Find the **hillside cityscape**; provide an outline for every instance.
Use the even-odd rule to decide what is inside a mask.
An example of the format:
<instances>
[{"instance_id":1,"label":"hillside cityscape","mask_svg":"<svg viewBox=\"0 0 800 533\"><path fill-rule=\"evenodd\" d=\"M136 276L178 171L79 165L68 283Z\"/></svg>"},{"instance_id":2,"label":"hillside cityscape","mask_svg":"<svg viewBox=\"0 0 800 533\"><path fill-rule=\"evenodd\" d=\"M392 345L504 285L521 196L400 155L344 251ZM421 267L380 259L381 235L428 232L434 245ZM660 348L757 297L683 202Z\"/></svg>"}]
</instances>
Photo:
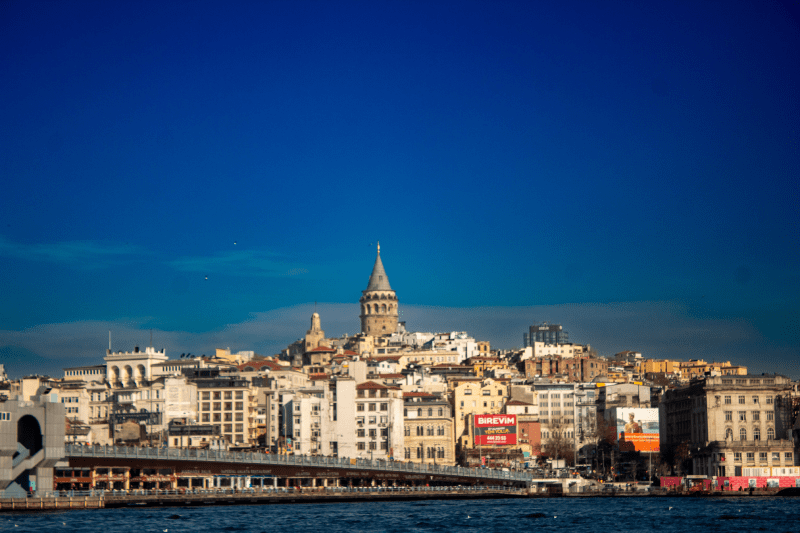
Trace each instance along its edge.
<instances>
[{"instance_id":1,"label":"hillside cityscape","mask_svg":"<svg viewBox=\"0 0 800 533\"><path fill-rule=\"evenodd\" d=\"M325 336L323 317L313 312L305 335L274 356L219 347L213 357L183 353L174 358L152 346L107 352L95 365L64 368L63 376L30 376L11 381L0 363L0 409L8 402L48 397L65 407L65 443L247 451L275 454L358 458L450 466L460 466L579 476L604 481L650 481L669 475L719 479L738 487L736 479L798 477L800 383L777 373L754 375L735 361L659 360L630 349L604 358L589 345L570 343L568 324L533 324L523 334L524 348L500 351L464 332L415 332L398 320L401 303L390 283L378 248L369 281L359 301L361 332L333 339Z\"/></svg>"}]
</instances>

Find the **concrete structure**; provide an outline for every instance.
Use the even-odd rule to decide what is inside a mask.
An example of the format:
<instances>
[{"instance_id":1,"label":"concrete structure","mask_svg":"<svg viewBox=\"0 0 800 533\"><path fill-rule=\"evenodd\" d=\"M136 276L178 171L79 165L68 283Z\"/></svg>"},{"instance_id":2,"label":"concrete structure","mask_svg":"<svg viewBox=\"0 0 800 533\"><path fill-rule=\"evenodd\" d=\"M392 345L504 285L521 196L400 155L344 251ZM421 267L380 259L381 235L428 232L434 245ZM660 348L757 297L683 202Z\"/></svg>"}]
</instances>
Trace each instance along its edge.
<instances>
[{"instance_id":1,"label":"concrete structure","mask_svg":"<svg viewBox=\"0 0 800 533\"><path fill-rule=\"evenodd\" d=\"M255 445L258 436L257 432L256 419L257 398L248 381L240 378L217 377L195 380L198 398L198 411L201 423L217 426L220 435L227 439L229 443L240 445Z\"/></svg>"},{"instance_id":2,"label":"concrete structure","mask_svg":"<svg viewBox=\"0 0 800 533\"><path fill-rule=\"evenodd\" d=\"M447 400L439 396L424 392L406 392L404 396L404 447L402 459L413 462L446 465L455 465L456 460L453 434L454 428L452 413L452 408Z\"/></svg>"},{"instance_id":3,"label":"concrete structure","mask_svg":"<svg viewBox=\"0 0 800 533\"><path fill-rule=\"evenodd\" d=\"M466 449L474 447L469 430L470 415L481 414L499 414L503 412L503 408L509 396L509 382L505 380L497 380L490 378L483 379L477 378L455 378L450 380L452 404L454 413L455 433L456 445L460 453Z\"/></svg>"},{"instance_id":4,"label":"concrete structure","mask_svg":"<svg viewBox=\"0 0 800 533\"><path fill-rule=\"evenodd\" d=\"M107 349L105 360L107 368L106 372L107 378L112 387L118 388L123 387L131 388L140 386L151 380L153 375L152 368L155 364L167 361L164 350L158 351L151 347L147 347L144 351L140 351L138 346L131 352L113 352Z\"/></svg>"},{"instance_id":5,"label":"concrete structure","mask_svg":"<svg viewBox=\"0 0 800 533\"><path fill-rule=\"evenodd\" d=\"M369 281L367 289L363 291L360 299L361 313L361 332L375 337L396 333L398 322L398 301L395 291L391 289L380 255L380 247L378 243L376 260Z\"/></svg>"},{"instance_id":6,"label":"concrete structure","mask_svg":"<svg viewBox=\"0 0 800 533\"><path fill-rule=\"evenodd\" d=\"M401 389L397 387L391 387L375 382L369 381L356 386L355 412L356 430L356 456L363 457L388 459L400 453L404 446L403 394Z\"/></svg>"},{"instance_id":7,"label":"concrete structure","mask_svg":"<svg viewBox=\"0 0 800 533\"><path fill-rule=\"evenodd\" d=\"M0 402L0 497L25 497L30 490L41 494L53 490L53 468L58 461L64 457L65 425L65 406L59 402L57 394L45 395L27 398L20 396Z\"/></svg>"},{"instance_id":8,"label":"concrete structure","mask_svg":"<svg viewBox=\"0 0 800 533\"><path fill-rule=\"evenodd\" d=\"M660 411L662 453L674 451L682 445L690 458L692 474L714 476L758 476L762 469L780 469L798 465L793 446L791 422L791 381L786 377L778 375L712 376L691 382L688 386L666 392L659 407Z\"/></svg>"}]
</instances>

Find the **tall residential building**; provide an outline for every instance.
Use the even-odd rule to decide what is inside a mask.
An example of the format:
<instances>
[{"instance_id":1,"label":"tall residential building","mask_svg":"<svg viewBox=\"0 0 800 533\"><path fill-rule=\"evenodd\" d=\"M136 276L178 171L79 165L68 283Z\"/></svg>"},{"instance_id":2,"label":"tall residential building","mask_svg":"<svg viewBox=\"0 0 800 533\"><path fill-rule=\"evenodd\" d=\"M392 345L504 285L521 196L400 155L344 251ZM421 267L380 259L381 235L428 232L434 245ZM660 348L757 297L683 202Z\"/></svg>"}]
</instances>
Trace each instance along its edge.
<instances>
[{"instance_id":1,"label":"tall residential building","mask_svg":"<svg viewBox=\"0 0 800 533\"><path fill-rule=\"evenodd\" d=\"M660 404L661 436L661 453L688 446L692 474L712 476L758 476L766 468L771 468L773 476L782 475L781 470L797 465L793 447L791 420L791 381L786 377L778 375L746 375L742 376L708 376L704 379L695 380L685 387L666 391Z\"/></svg>"},{"instance_id":2,"label":"tall residential building","mask_svg":"<svg viewBox=\"0 0 800 533\"><path fill-rule=\"evenodd\" d=\"M537 325L530 325L528 333L524 334L524 347L532 346L534 342L542 342L546 344L563 344L569 342L568 332L564 331L561 325L544 323Z\"/></svg>"},{"instance_id":3,"label":"tall residential building","mask_svg":"<svg viewBox=\"0 0 800 533\"><path fill-rule=\"evenodd\" d=\"M391 289L380 255L380 246L378 243L376 260L370 277L367 289L363 291L360 300L361 313L360 317L361 323L361 332L374 337L378 337L395 333L398 325L398 301L395 291Z\"/></svg>"}]
</instances>

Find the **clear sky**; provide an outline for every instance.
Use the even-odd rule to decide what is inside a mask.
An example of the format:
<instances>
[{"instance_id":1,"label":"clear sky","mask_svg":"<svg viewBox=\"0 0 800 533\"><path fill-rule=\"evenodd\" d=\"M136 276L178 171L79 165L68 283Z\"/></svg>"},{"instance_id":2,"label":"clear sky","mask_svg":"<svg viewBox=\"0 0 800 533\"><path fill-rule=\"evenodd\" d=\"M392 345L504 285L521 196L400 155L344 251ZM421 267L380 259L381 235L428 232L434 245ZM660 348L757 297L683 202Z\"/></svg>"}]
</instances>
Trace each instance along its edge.
<instances>
[{"instance_id":1,"label":"clear sky","mask_svg":"<svg viewBox=\"0 0 800 533\"><path fill-rule=\"evenodd\" d=\"M354 2L292 1L270 2L1 2L0 9L0 360L13 377L30 371L58 375L64 366L101 363L111 331L114 351L153 344L173 357L227 347L272 355L305 333L316 301L328 336L355 333L359 327L357 302L372 268L377 242L409 330L464 330L500 349L520 346L528 324L560 321L575 342L592 344L605 356L630 348L648 357L733 361L757 372L779 372L800 378L800 101L800 25L791 3L767 2Z\"/></svg>"}]
</instances>

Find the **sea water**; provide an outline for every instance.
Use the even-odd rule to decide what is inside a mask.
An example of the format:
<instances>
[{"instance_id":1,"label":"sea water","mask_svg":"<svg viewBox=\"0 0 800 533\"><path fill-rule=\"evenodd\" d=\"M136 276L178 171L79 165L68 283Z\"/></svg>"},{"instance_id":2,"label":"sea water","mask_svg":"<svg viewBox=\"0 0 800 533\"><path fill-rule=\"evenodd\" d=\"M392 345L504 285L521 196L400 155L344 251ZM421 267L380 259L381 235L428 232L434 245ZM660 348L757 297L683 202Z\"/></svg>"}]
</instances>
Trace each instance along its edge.
<instances>
[{"instance_id":1,"label":"sea water","mask_svg":"<svg viewBox=\"0 0 800 533\"><path fill-rule=\"evenodd\" d=\"M689 531L698 533L735 531L800 532L800 498L715 498L628 497L624 498L569 498L392 502L326 503L112 509L0 514L0 531L64 533L71 532L136 533L269 532L318 532L322 533L479 531L508 533L542 531L611 533L619 532Z\"/></svg>"}]
</instances>

